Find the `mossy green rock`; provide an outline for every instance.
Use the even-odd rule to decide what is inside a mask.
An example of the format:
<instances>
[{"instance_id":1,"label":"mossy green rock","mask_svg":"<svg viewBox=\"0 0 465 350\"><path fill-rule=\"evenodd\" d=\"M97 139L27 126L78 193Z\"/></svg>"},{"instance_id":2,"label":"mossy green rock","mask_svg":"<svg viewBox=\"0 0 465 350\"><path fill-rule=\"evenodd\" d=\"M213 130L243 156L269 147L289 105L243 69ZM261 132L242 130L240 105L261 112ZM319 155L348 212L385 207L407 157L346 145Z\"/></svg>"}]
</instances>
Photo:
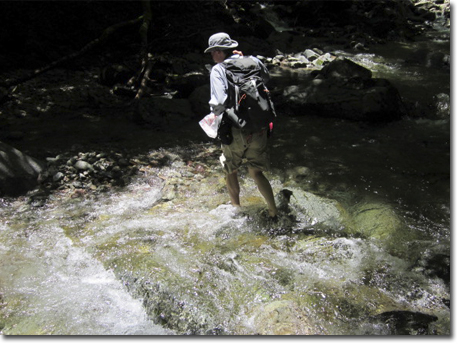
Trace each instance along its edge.
<instances>
[{"instance_id":1,"label":"mossy green rock","mask_svg":"<svg viewBox=\"0 0 465 350\"><path fill-rule=\"evenodd\" d=\"M338 229L342 227L342 217L340 212L338 202L330 199L321 197L309 192L304 191L297 188L288 188L292 193L290 201L290 207L294 208L298 214L298 219L301 221L310 223L312 225L320 224L328 227L332 229Z\"/></svg>"},{"instance_id":2,"label":"mossy green rock","mask_svg":"<svg viewBox=\"0 0 465 350\"><path fill-rule=\"evenodd\" d=\"M365 238L386 239L402 229L402 223L400 219L389 205L382 203L364 203L353 208L351 229L362 234Z\"/></svg>"}]
</instances>

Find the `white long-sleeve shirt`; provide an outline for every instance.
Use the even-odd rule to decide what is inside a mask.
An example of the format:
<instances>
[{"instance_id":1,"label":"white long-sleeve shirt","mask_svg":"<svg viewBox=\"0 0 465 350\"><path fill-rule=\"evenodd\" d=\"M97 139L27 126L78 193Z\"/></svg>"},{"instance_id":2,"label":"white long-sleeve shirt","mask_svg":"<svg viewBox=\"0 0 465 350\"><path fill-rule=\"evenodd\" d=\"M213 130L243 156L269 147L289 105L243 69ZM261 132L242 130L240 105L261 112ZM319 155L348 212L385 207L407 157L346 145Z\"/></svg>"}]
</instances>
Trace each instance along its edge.
<instances>
[{"instance_id":1,"label":"white long-sleeve shirt","mask_svg":"<svg viewBox=\"0 0 465 350\"><path fill-rule=\"evenodd\" d=\"M211 111L216 115L220 115L228 107L225 104L228 97L228 83L225 69L222 64L218 63L212 69L210 75L210 83L211 97L209 103ZM261 69L261 76L264 80L265 84L269 80L270 76L268 69L265 66L259 59L253 56L249 56L258 63ZM232 59L241 58L242 56L235 54L225 60L226 61Z\"/></svg>"}]
</instances>

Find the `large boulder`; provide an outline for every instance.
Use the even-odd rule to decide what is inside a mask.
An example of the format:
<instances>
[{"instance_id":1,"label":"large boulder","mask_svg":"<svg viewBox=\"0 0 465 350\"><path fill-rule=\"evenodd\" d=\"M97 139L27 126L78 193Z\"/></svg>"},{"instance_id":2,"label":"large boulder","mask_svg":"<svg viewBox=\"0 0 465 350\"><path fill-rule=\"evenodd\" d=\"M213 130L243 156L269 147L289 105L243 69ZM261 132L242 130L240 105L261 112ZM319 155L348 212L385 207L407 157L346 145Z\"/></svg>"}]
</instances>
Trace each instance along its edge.
<instances>
[{"instance_id":1,"label":"large boulder","mask_svg":"<svg viewBox=\"0 0 465 350\"><path fill-rule=\"evenodd\" d=\"M351 235L360 236L369 239L381 240L388 244L395 245L405 241L411 240L416 238L413 232L407 232L405 225L401 217L396 214L395 209L388 203L376 201L365 201L356 205L345 206L335 200L315 195L312 193L293 187L285 187L289 194L288 199L288 203L284 208L281 204L282 201L280 195L276 196L277 205L282 212L295 216L300 225L304 227L311 227L328 229L338 231L344 231ZM396 250L400 251L400 247L396 247Z\"/></svg>"},{"instance_id":2,"label":"large boulder","mask_svg":"<svg viewBox=\"0 0 465 350\"><path fill-rule=\"evenodd\" d=\"M359 65L352 61L348 59L344 58L339 58L334 60L329 64L324 67L319 73L319 76L326 79L335 80L341 80L345 82L350 79L360 78L362 80L367 80L372 78L372 72L368 69Z\"/></svg>"},{"instance_id":3,"label":"large boulder","mask_svg":"<svg viewBox=\"0 0 465 350\"><path fill-rule=\"evenodd\" d=\"M368 238L383 239L387 239L397 235L395 234L403 229L403 225L401 220L389 204L383 203L368 202L359 204L351 208L351 218L349 226L348 224L349 231L358 232L364 237Z\"/></svg>"},{"instance_id":4,"label":"large boulder","mask_svg":"<svg viewBox=\"0 0 465 350\"><path fill-rule=\"evenodd\" d=\"M38 185L38 178L45 166L42 162L29 156L14 148L4 143L0 142L0 195L14 196L23 194L32 189Z\"/></svg>"},{"instance_id":5,"label":"large boulder","mask_svg":"<svg viewBox=\"0 0 465 350\"><path fill-rule=\"evenodd\" d=\"M312 114L322 116L360 121L376 122L397 120L401 118L404 112L404 107L399 92L388 80L372 78L369 70L362 67L347 59L335 59L315 75L314 79L307 81L303 84L289 86L284 89L280 103L298 114Z\"/></svg>"}]
</instances>

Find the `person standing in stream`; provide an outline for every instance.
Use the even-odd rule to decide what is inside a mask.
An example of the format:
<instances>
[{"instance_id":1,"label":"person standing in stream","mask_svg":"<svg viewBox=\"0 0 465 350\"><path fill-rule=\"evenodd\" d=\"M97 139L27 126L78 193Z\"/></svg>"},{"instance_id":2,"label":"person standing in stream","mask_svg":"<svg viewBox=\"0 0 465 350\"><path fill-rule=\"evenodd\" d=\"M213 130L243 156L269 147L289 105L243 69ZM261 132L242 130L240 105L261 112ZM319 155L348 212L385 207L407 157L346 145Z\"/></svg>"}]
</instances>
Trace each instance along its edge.
<instances>
[{"instance_id":1,"label":"person standing in stream","mask_svg":"<svg viewBox=\"0 0 465 350\"><path fill-rule=\"evenodd\" d=\"M268 130L264 129L254 132L246 131L231 124L225 139L220 136L223 155L219 158L226 174L226 182L232 205L240 208L240 187L238 177L238 170L242 163L243 159L247 159L248 170L268 206L269 217L276 220L278 212L271 185L263 173L269 168L267 149ZM238 42L231 39L227 33L216 33L209 38L208 47L204 53L211 53L212 58L216 65L212 67L210 75L211 95L209 103L212 113L219 116L234 103L230 101L229 87L226 72L222 63L228 60L242 57L242 52L232 50L238 46ZM262 62L255 57L250 56L260 66L260 74L265 82L269 80L269 72ZM220 126L219 135L223 133ZM225 113L223 119L227 118Z\"/></svg>"}]
</instances>

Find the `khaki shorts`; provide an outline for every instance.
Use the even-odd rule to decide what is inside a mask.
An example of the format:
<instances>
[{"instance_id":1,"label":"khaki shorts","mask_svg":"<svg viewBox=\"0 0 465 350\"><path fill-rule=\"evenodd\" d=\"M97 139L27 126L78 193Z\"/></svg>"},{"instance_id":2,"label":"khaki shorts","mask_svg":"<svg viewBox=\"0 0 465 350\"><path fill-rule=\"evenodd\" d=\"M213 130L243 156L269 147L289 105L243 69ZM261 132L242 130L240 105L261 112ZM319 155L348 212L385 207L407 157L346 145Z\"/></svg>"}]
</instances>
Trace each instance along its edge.
<instances>
[{"instance_id":1,"label":"khaki shorts","mask_svg":"<svg viewBox=\"0 0 465 350\"><path fill-rule=\"evenodd\" d=\"M267 151L267 140L268 138L266 129L252 134L248 132L244 132L237 128L232 127L233 141L230 145L222 145L223 155L219 158L225 172L229 174L238 169L245 158L247 166L259 169L266 172L269 168L269 159Z\"/></svg>"}]
</instances>

